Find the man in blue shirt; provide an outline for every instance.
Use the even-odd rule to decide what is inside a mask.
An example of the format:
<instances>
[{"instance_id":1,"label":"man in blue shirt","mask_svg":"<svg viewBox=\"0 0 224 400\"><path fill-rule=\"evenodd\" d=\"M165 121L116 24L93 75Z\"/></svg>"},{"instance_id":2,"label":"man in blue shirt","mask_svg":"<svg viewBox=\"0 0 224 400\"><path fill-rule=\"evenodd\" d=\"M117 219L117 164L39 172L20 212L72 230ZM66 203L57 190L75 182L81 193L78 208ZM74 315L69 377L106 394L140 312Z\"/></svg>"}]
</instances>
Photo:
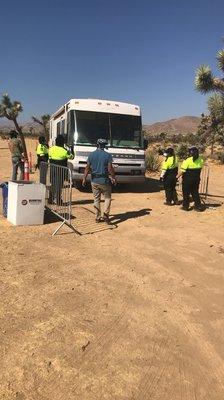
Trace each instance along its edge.
<instances>
[{"instance_id":1,"label":"man in blue shirt","mask_svg":"<svg viewBox=\"0 0 224 400\"><path fill-rule=\"evenodd\" d=\"M101 222L101 210L100 208L101 194L103 194L105 202L104 203L104 207L103 220L107 223L109 223L109 216L111 201L111 183L116 184L115 172L111 162L113 162L112 155L105 151L105 146L107 145L107 141L104 139L98 139L97 144L97 149L90 154L87 160L87 165L85 169L82 185L85 186L86 182L87 175L91 172L91 183L94 199L94 206L96 214L96 222Z\"/></svg>"}]
</instances>

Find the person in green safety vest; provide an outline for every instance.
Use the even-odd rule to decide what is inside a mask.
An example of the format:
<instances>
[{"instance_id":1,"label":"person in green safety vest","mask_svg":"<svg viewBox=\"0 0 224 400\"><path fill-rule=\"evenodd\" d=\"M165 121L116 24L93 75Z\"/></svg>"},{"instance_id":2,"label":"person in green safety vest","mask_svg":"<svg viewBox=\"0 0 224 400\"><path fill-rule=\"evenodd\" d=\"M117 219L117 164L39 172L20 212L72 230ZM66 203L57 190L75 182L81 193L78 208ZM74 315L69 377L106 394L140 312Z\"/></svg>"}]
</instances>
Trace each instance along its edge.
<instances>
[{"instance_id":1,"label":"person in green safety vest","mask_svg":"<svg viewBox=\"0 0 224 400\"><path fill-rule=\"evenodd\" d=\"M58 165L67 166L67 161L68 159L72 159L74 158L73 154L64 148L64 145L65 143L63 135L58 135L55 142L55 145L50 148L49 151L49 159L50 163L56 164Z\"/></svg>"},{"instance_id":2,"label":"person in green safety vest","mask_svg":"<svg viewBox=\"0 0 224 400\"><path fill-rule=\"evenodd\" d=\"M181 166L181 170L179 173L177 178L182 177L183 204L181 208L182 210L189 211L190 201L190 196L192 196L194 203L194 209L197 211L204 211L204 208L202 206L199 194L200 175L204 163L203 159L199 155L199 150L195 147L191 147L189 150L189 157L184 160Z\"/></svg>"},{"instance_id":3,"label":"person in green safety vest","mask_svg":"<svg viewBox=\"0 0 224 400\"><path fill-rule=\"evenodd\" d=\"M178 172L178 159L174 152L174 148L169 148L164 151L164 153L165 159L162 164L162 169L160 177L160 182L161 180L164 184L165 194L166 198L165 205L171 206L175 204L179 204L176 189L176 179Z\"/></svg>"},{"instance_id":4,"label":"person in green safety vest","mask_svg":"<svg viewBox=\"0 0 224 400\"><path fill-rule=\"evenodd\" d=\"M49 149L49 161L52 167L50 165L50 178L51 184L50 201L55 204L59 205L63 205L62 196L62 190L64 183L68 176L67 175L68 172L66 168L60 168L60 166L67 167L67 161L74 158L73 154L64 148L64 144L65 144L63 135L58 135L55 142L55 145Z\"/></svg>"},{"instance_id":5,"label":"person in green safety vest","mask_svg":"<svg viewBox=\"0 0 224 400\"><path fill-rule=\"evenodd\" d=\"M38 140L39 142L39 143L36 150L37 158L37 162L36 166L39 170L40 168L40 163L43 162L47 162L48 160L48 148L45 137L44 136L40 136Z\"/></svg>"}]
</instances>

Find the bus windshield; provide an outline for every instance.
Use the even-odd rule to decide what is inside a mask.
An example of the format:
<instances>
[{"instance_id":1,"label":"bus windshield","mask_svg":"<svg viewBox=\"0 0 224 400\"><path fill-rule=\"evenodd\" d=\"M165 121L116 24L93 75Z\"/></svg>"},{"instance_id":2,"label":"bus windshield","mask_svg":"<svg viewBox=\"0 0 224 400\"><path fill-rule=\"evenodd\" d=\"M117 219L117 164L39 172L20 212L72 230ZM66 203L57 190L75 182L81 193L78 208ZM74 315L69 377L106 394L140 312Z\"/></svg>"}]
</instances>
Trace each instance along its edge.
<instances>
[{"instance_id":1,"label":"bus windshield","mask_svg":"<svg viewBox=\"0 0 224 400\"><path fill-rule=\"evenodd\" d=\"M77 128L76 144L79 144L89 146L95 146L98 138L104 138L108 140L108 145L111 147L121 147L142 148L141 120L141 116L136 116L116 114L111 114L99 112L85 111L75 111Z\"/></svg>"},{"instance_id":2,"label":"bus windshield","mask_svg":"<svg viewBox=\"0 0 224 400\"><path fill-rule=\"evenodd\" d=\"M76 111L77 134L78 132L76 143L89 146L95 146L98 138L104 138L110 141L109 126L109 119L107 113L103 113L84 111Z\"/></svg>"},{"instance_id":3,"label":"bus windshield","mask_svg":"<svg viewBox=\"0 0 224 400\"><path fill-rule=\"evenodd\" d=\"M131 147L142 148L141 122L141 117L139 116L124 115L114 114L110 114L112 147Z\"/></svg>"}]
</instances>

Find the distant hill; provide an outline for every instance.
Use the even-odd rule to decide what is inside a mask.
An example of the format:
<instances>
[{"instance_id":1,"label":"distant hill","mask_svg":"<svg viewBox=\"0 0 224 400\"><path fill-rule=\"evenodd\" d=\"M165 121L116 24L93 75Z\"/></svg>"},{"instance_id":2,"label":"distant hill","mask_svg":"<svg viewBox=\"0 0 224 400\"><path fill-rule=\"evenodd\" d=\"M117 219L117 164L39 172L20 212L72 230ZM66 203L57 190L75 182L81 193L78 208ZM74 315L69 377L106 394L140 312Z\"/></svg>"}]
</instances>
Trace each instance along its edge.
<instances>
[{"instance_id":1,"label":"distant hill","mask_svg":"<svg viewBox=\"0 0 224 400\"><path fill-rule=\"evenodd\" d=\"M200 118L195 116L184 116L182 117L168 120L168 121L161 122L157 122L153 124L149 125L143 125L143 129L147 132L148 135L152 134L153 135L158 134L164 132L164 133L181 134L196 133L197 129L198 126L200 122Z\"/></svg>"},{"instance_id":2,"label":"distant hill","mask_svg":"<svg viewBox=\"0 0 224 400\"><path fill-rule=\"evenodd\" d=\"M24 133L32 133L33 135L37 135L43 132L43 128L39 125L35 123L32 121L26 121L28 122L23 122L18 124L22 127ZM4 119L0 119L0 131L6 133L8 133L10 130L15 129L14 126L13 122Z\"/></svg>"}]
</instances>

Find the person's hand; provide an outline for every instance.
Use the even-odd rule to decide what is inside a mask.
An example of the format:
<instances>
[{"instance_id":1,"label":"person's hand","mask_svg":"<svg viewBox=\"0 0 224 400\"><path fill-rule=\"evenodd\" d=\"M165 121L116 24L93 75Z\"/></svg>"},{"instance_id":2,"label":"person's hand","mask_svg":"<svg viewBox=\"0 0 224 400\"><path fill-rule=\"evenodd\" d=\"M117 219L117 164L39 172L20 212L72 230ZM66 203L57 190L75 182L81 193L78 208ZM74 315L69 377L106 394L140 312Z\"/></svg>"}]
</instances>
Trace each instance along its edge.
<instances>
[{"instance_id":1,"label":"person's hand","mask_svg":"<svg viewBox=\"0 0 224 400\"><path fill-rule=\"evenodd\" d=\"M112 178L111 176L111 180L112 184L116 186L117 183L116 178Z\"/></svg>"},{"instance_id":2,"label":"person's hand","mask_svg":"<svg viewBox=\"0 0 224 400\"><path fill-rule=\"evenodd\" d=\"M83 178L82 182L82 186L85 187L86 185L86 178Z\"/></svg>"}]
</instances>

